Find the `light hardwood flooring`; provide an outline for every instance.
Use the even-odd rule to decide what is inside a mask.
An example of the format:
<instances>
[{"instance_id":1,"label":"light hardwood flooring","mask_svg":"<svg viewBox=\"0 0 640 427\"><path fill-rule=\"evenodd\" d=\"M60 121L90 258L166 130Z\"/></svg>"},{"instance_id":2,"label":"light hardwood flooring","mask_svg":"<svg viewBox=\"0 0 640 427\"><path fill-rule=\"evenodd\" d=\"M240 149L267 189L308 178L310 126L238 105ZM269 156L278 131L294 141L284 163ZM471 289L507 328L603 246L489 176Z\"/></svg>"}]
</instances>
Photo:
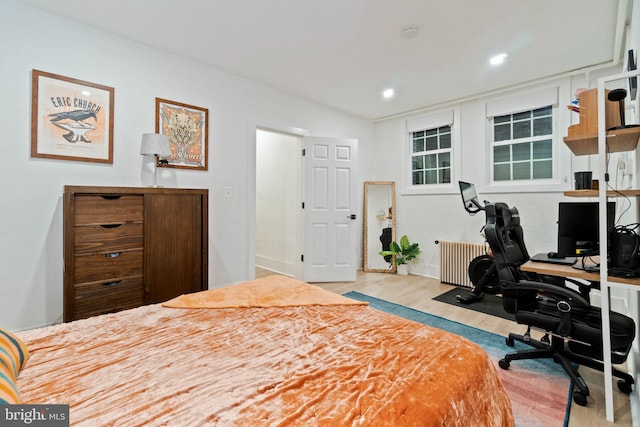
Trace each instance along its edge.
<instances>
[{"instance_id":1,"label":"light hardwood flooring","mask_svg":"<svg viewBox=\"0 0 640 427\"><path fill-rule=\"evenodd\" d=\"M438 280L415 275L401 276L393 274L363 272L359 270L356 282L314 283L324 289L341 294L350 291L357 291L372 296L462 323L504 336L511 332L523 333L526 328L511 321L432 300L432 298L454 287L438 282ZM618 391L614 384L615 424L605 421L604 378L602 373L582 366L580 371L588 385L591 393L588 399L588 406L584 407L572 404L569 427L599 427L608 425L625 426L632 426L629 396ZM256 278L274 274L268 270L256 269Z\"/></svg>"}]
</instances>

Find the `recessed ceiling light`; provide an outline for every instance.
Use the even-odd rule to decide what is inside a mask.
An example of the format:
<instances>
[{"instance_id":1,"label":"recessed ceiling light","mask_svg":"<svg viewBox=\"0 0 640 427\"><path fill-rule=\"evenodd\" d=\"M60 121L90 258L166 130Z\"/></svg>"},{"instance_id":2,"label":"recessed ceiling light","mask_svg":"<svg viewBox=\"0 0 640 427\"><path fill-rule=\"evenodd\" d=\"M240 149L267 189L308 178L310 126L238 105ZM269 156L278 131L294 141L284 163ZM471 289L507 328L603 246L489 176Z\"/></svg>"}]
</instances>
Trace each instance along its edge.
<instances>
[{"instance_id":1,"label":"recessed ceiling light","mask_svg":"<svg viewBox=\"0 0 640 427\"><path fill-rule=\"evenodd\" d=\"M395 93L394 89L390 88L385 90L384 90L382 94L383 98L388 99L393 98Z\"/></svg>"},{"instance_id":2,"label":"recessed ceiling light","mask_svg":"<svg viewBox=\"0 0 640 427\"><path fill-rule=\"evenodd\" d=\"M499 54L494 56L489 60L490 64L495 66L503 63L508 55L505 53L501 53Z\"/></svg>"},{"instance_id":3,"label":"recessed ceiling light","mask_svg":"<svg viewBox=\"0 0 640 427\"><path fill-rule=\"evenodd\" d=\"M402 36L407 39L412 39L418 36L419 31L417 27L413 26L407 26L409 27L405 27L402 31Z\"/></svg>"}]
</instances>

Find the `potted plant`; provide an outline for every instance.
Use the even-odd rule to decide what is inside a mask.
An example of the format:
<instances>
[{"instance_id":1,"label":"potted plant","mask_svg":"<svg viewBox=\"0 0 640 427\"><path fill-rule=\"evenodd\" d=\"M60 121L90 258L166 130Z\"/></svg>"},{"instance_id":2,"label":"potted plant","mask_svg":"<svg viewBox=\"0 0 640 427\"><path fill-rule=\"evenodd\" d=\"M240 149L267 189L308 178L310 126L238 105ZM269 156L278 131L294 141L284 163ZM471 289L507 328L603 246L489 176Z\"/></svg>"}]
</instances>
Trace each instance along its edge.
<instances>
[{"instance_id":1,"label":"potted plant","mask_svg":"<svg viewBox=\"0 0 640 427\"><path fill-rule=\"evenodd\" d=\"M395 262L398 274L408 274L408 266L407 262L415 258L420 254L419 243L411 243L406 235L403 235L398 243L396 242L391 242L390 247L388 251L380 251L379 254L384 257L389 256L393 257L391 262Z\"/></svg>"}]
</instances>

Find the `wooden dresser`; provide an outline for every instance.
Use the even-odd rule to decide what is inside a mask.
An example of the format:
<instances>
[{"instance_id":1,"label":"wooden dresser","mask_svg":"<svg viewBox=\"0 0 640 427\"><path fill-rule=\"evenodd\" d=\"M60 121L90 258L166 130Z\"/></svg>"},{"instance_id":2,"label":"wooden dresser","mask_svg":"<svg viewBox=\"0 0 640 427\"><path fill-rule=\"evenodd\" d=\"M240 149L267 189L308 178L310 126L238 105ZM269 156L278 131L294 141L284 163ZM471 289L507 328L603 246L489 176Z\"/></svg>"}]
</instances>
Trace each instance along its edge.
<instances>
[{"instance_id":1,"label":"wooden dresser","mask_svg":"<svg viewBox=\"0 0 640 427\"><path fill-rule=\"evenodd\" d=\"M165 301L179 295L208 289L208 189L64 186L64 322Z\"/></svg>"}]
</instances>

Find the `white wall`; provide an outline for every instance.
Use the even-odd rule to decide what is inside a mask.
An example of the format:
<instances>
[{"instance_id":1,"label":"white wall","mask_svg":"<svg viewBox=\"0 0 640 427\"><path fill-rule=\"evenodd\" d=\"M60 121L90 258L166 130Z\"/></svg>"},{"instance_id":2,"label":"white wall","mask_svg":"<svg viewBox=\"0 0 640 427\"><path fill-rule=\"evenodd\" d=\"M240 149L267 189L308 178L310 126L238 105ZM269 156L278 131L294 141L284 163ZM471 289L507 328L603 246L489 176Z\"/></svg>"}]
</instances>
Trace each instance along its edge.
<instances>
[{"instance_id":1,"label":"white wall","mask_svg":"<svg viewBox=\"0 0 640 427\"><path fill-rule=\"evenodd\" d=\"M169 54L9 0L0 1L0 95L0 124L3 131L3 159L0 180L1 215L0 220L0 325L16 330L49 324L62 317L62 217L61 194L64 185L147 185L150 181L148 166L139 154L141 133L154 132L155 96L208 108L210 112L209 165L208 172L163 169L159 180L166 186L206 188L210 189L209 245L209 283L214 287L252 278L255 253L255 200L256 128L298 128L311 135L358 138L360 180L391 180L400 183L404 137L402 117L374 124L174 55ZM31 69L37 69L115 87L114 163L109 165L30 158ZM403 195L400 186L397 192L397 229L422 245L423 252L414 271L438 277L438 254L433 241L446 239L482 242L479 231L484 219L480 216L471 217L463 210L458 193L435 195ZM555 205L565 197L559 192L539 192L528 194L484 192L480 196L518 206L522 215L526 238L531 252L546 251L555 246ZM461 102L462 173L465 180L480 182L483 175L478 168L478 154L483 147L482 99ZM568 79L570 88L593 85L598 73ZM595 169L598 163L587 158L573 159L572 170ZM232 198L224 198L224 187L232 187ZM633 40L638 33L637 22L631 32ZM569 126L569 118L560 127Z\"/></svg>"},{"instance_id":2,"label":"white wall","mask_svg":"<svg viewBox=\"0 0 640 427\"><path fill-rule=\"evenodd\" d=\"M357 138L361 147L371 142L373 134L372 123L176 56L32 8L11 0L3 0L0 4L0 95L0 126L3 130L3 158L0 183L1 214L0 219L0 325L15 330L50 324L62 316L62 214L61 197L64 185L140 186L149 184L150 177L139 151L141 134L154 131L156 97L208 108L210 113L209 150L209 170L205 172L163 168L159 180L163 185L185 188L206 188L210 189L209 224L209 285L215 287L253 278L255 230L255 126L298 127L313 135ZM115 87L114 161L112 165L30 158L31 69L35 69ZM232 198L224 198L223 188L232 187Z\"/></svg>"},{"instance_id":3,"label":"white wall","mask_svg":"<svg viewBox=\"0 0 640 427\"><path fill-rule=\"evenodd\" d=\"M487 148L485 102L492 97L509 95L554 86L559 87L558 130L561 137L566 136L568 125L578 122L578 116L569 112L564 106L570 103L576 87L595 87L594 79L605 75L621 72L621 67L610 68L587 75L568 76L489 96L465 101L447 107L457 107L461 113L455 125L460 125L461 163L456 180L447 194L403 194L402 163L405 157L403 146L407 143L406 120L414 114L377 122L375 143L360 148L361 157L362 179L367 180L391 180L397 183L396 236L408 235L410 241L420 243L422 252L419 258L411 264L413 273L439 278L439 252L435 240L445 240L480 243L485 241L480 232L485 220L484 215L470 216L463 208L457 185L458 179L475 183L481 200L502 201L519 209L528 249L531 255L557 249L557 229L558 201L582 201L586 200L565 197L562 191L572 189L573 172L583 170L598 171L597 156L573 156L560 137L557 158L566 158L568 167L560 172L564 182L557 183L555 191L548 185L542 185L529 192L521 192L519 186L512 190L490 187L484 167ZM623 218L623 223L636 223L635 206ZM626 177L624 184L620 180L618 188L630 186L630 177ZM612 155L610 163L613 169L616 164L618 155ZM627 153L629 160L635 162L635 153ZM611 179L615 179L615 170L610 169ZM625 202L620 199L617 204L621 205ZM418 114L430 114L426 111Z\"/></svg>"},{"instance_id":4,"label":"white wall","mask_svg":"<svg viewBox=\"0 0 640 427\"><path fill-rule=\"evenodd\" d=\"M485 219L482 214L471 217L464 210L456 187L447 194L415 195L403 194L402 175L406 141L405 122L407 118L438 111L436 107L417 113L377 122L375 129L375 141L360 148L361 174L363 180L391 180L397 183L396 212L397 236L408 235L411 241L419 242L423 251L412 267L413 272L439 278L439 253L435 240L449 240L481 243L485 240L479 233ZM487 185L484 160L487 148L486 135L485 102L489 99L556 85L559 89L559 114L558 131L562 137L567 134L567 127L578 122L578 117L563 107L572 100L576 87L595 87L599 78L624 71L622 65L604 66L600 69L528 85L515 89L454 103L439 109L458 108L457 123L460 127L461 157L461 167L457 178L476 183L481 199L506 202L519 208L528 248L531 253L546 252L556 248L556 235L557 205L559 201L585 201L564 196L562 187L550 192L545 185L533 192L523 193L502 190L493 192ZM640 168L636 159L636 152L611 155L609 170L612 184L617 188L639 188L638 175ZM563 189L570 189L574 171L591 170L598 174L598 156L573 156L560 140L560 150L557 154L568 159L569 170L562 170L562 174L567 180ZM640 27L640 0L633 0L633 10L628 37L622 51L626 55L627 49L634 49L638 55ZM639 199L630 203L631 207L621 220L621 224L636 223ZM640 123L639 100L627 107L627 123ZM616 168L618 157L623 157L630 166L626 171L632 174L623 176ZM627 206L627 201L618 198L618 206Z\"/></svg>"}]
</instances>

